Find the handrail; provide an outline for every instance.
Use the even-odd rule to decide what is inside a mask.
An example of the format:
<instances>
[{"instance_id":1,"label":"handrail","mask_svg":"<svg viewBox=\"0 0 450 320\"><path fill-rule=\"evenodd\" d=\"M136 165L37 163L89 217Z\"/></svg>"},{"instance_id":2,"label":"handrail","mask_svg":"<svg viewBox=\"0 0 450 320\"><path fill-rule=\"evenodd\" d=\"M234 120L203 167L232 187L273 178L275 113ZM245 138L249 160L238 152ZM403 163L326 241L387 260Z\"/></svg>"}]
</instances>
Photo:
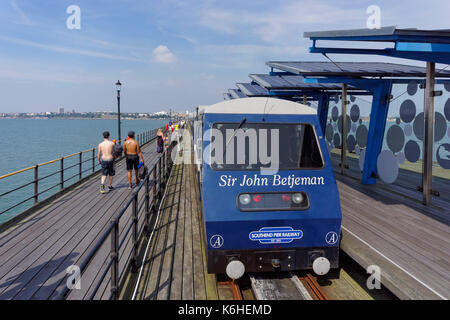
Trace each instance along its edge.
<instances>
[{"instance_id":1,"label":"handrail","mask_svg":"<svg viewBox=\"0 0 450 320\"><path fill-rule=\"evenodd\" d=\"M80 265L80 277L110 235L111 241L110 261L107 265L100 278L96 283L92 292L87 292L84 294L89 294L90 299L94 298L109 270L111 273L111 292L110 299L118 299L120 292L121 272L119 275L119 264L120 256L119 251L130 231L133 229L133 248L126 260L132 256L133 264L137 265L138 247L138 242L143 228L150 231L150 213L156 213L156 208L161 200L161 190L162 186L167 184L167 179L173 164L173 162L170 155L176 142L172 142L157 159L137 189L135 189L126 203L112 219L109 226L103 233ZM124 229L124 239L120 241L118 232L120 220L130 206L131 204L133 210L131 218L132 223L129 227ZM66 284L58 297L60 299L65 299L71 290ZM139 204L138 198L140 192L145 186L145 206ZM141 227L141 231L138 230L138 225L141 209L145 215L144 225ZM150 193L152 196L152 200L150 204ZM155 188L158 184L159 191ZM159 175L155 174L159 171Z\"/></svg>"},{"instance_id":2,"label":"handrail","mask_svg":"<svg viewBox=\"0 0 450 320\"><path fill-rule=\"evenodd\" d=\"M50 195L44 199L39 199L44 193L49 191L54 188L60 186L59 191L63 191L67 188L87 177L98 172L98 165L96 161L96 157L95 150L98 148L94 147L89 149L78 152L55 159L19 170L0 176L0 181L6 178L29 171L34 170L34 179L22 185L13 187L9 190L5 191L0 194L0 198L22 189L31 185L34 185L34 191L33 196L29 197L25 200L21 201L10 206L8 208L0 209L0 216L5 213L34 198L34 205L35 205L51 196ZM136 135L136 138L142 146L151 141L156 137L156 133L159 128L154 129L142 132ZM44 191L39 190L39 182L59 174L60 176L59 181L55 184L51 186L47 185ZM60 163L60 167L50 173L47 171L45 176L39 178L39 168L58 162ZM65 167L65 160L76 157L77 155L79 157L78 161L69 160L71 165ZM74 174L69 177L65 176L65 172L69 170ZM78 180L66 185L69 181L75 180L78 175ZM86 159L86 154L91 154L91 156ZM86 175L90 170L92 173ZM89 164L90 160L93 163Z\"/></svg>"},{"instance_id":3,"label":"handrail","mask_svg":"<svg viewBox=\"0 0 450 320\"><path fill-rule=\"evenodd\" d=\"M0 176L0 180L1 180L8 177L24 172L31 170L35 168L35 166L33 166L23 169L7 174Z\"/></svg>"}]
</instances>

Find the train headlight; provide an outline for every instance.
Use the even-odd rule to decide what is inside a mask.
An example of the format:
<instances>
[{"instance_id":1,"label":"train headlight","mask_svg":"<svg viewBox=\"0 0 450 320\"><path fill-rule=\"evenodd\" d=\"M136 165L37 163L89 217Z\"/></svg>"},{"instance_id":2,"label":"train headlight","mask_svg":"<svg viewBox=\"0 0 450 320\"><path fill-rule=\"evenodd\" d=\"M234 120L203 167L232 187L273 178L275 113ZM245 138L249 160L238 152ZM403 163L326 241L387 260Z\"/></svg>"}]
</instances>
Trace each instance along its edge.
<instances>
[{"instance_id":1,"label":"train headlight","mask_svg":"<svg viewBox=\"0 0 450 320\"><path fill-rule=\"evenodd\" d=\"M242 205L246 205L250 204L251 200L251 198L249 194L241 194L239 197L239 201Z\"/></svg>"},{"instance_id":2,"label":"train headlight","mask_svg":"<svg viewBox=\"0 0 450 320\"><path fill-rule=\"evenodd\" d=\"M303 202L304 198L303 194L301 193L294 193L292 196L292 202L296 204L299 204Z\"/></svg>"},{"instance_id":3,"label":"train headlight","mask_svg":"<svg viewBox=\"0 0 450 320\"><path fill-rule=\"evenodd\" d=\"M245 266L241 261L237 260L231 260L226 267L226 274L232 279L238 279L242 277L245 272Z\"/></svg>"},{"instance_id":4,"label":"train headlight","mask_svg":"<svg viewBox=\"0 0 450 320\"><path fill-rule=\"evenodd\" d=\"M319 257L315 259L312 266L313 267L313 271L318 275L323 275L329 272L330 268L330 263L328 259L324 257Z\"/></svg>"}]
</instances>

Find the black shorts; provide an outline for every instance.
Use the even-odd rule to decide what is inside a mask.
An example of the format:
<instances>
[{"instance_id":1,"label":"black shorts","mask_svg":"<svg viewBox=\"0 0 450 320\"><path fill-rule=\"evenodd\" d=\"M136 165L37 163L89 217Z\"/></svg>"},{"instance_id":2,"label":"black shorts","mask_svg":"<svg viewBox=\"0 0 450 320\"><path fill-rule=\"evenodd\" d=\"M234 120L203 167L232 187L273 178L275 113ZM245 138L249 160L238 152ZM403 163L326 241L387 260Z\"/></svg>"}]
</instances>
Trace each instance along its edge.
<instances>
[{"instance_id":1,"label":"black shorts","mask_svg":"<svg viewBox=\"0 0 450 320\"><path fill-rule=\"evenodd\" d=\"M115 176L114 163L111 159L111 161L102 161L101 163L102 171L102 175L105 176Z\"/></svg>"},{"instance_id":2,"label":"black shorts","mask_svg":"<svg viewBox=\"0 0 450 320\"><path fill-rule=\"evenodd\" d=\"M126 158L126 165L127 171L133 170L133 168L136 170L138 170L138 166L140 161L139 160L139 156L137 155L127 155Z\"/></svg>"}]
</instances>

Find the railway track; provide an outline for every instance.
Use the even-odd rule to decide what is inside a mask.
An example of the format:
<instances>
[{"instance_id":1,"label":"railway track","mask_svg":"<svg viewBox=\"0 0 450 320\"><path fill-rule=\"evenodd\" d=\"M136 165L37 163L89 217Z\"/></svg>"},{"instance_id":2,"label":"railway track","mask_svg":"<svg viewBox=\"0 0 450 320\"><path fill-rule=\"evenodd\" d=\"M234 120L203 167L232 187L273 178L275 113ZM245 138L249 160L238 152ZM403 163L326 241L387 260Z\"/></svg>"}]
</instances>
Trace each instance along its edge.
<instances>
[{"instance_id":1,"label":"railway track","mask_svg":"<svg viewBox=\"0 0 450 320\"><path fill-rule=\"evenodd\" d=\"M308 273L304 276L299 277L298 275L291 272L287 272L285 273L279 273L276 275L261 275L251 274L249 275L255 297L258 300L330 300L326 294L322 289L317 280L313 275Z\"/></svg>"},{"instance_id":2,"label":"railway track","mask_svg":"<svg viewBox=\"0 0 450 320\"><path fill-rule=\"evenodd\" d=\"M299 277L298 275L291 272L280 272L276 273L248 274L248 278L250 283L254 299L259 300L329 300L328 296L322 289L316 278L311 274L306 274ZM232 292L232 300L243 300L243 294L237 281L218 281L217 284L219 288L227 289Z\"/></svg>"}]
</instances>

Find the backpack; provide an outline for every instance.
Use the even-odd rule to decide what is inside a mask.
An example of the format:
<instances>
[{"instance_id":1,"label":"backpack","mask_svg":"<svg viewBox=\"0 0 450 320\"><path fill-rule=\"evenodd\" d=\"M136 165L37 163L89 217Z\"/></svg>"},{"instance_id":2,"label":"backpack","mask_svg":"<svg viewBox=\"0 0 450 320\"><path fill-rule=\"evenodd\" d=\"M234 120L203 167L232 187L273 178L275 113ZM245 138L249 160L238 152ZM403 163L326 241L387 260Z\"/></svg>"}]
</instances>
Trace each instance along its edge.
<instances>
[{"instance_id":1,"label":"backpack","mask_svg":"<svg viewBox=\"0 0 450 320\"><path fill-rule=\"evenodd\" d=\"M139 164L138 171L138 175L139 179L143 180L147 175L148 171L148 170L147 166L143 165L142 162Z\"/></svg>"},{"instance_id":2,"label":"backpack","mask_svg":"<svg viewBox=\"0 0 450 320\"><path fill-rule=\"evenodd\" d=\"M123 146L120 144L115 144L113 148L113 156L116 158L120 157L122 154L123 150Z\"/></svg>"}]
</instances>

